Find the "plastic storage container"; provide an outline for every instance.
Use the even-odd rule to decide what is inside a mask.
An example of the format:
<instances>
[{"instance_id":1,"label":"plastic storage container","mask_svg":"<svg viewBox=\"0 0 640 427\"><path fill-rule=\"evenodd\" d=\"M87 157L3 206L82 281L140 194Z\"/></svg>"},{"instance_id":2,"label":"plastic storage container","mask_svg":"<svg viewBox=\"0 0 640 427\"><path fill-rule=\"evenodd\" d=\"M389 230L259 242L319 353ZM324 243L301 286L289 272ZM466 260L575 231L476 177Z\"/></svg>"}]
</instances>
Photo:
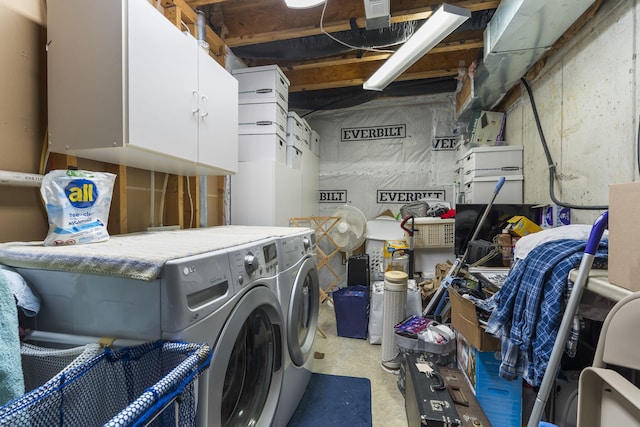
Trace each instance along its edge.
<instances>
[{"instance_id":1,"label":"plastic storage container","mask_svg":"<svg viewBox=\"0 0 640 427\"><path fill-rule=\"evenodd\" d=\"M414 231L414 248L443 248L454 247L455 241L455 219L446 219L426 217L414 218L415 233ZM407 242L409 241L408 233L406 236Z\"/></svg>"}]
</instances>

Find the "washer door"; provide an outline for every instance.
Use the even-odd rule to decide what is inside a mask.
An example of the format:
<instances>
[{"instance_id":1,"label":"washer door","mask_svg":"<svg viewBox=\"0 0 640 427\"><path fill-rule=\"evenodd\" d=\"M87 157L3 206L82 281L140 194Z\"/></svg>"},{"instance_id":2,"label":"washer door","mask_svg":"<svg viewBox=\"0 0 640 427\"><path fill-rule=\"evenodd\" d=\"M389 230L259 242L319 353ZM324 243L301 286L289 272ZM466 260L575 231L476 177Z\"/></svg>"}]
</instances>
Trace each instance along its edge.
<instances>
[{"instance_id":1,"label":"washer door","mask_svg":"<svg viewBox=\"0 0 640 427\"><path fill-rule=\"evenodd\" d=\"M293 363L297 366L302 366L310 355L315 338L318 321L319 297L319 281L315 257L308 257L302 263L294 282L291 296L287 322L288 326L287 333L287 339L290 357Z\"/></svg>"},{"instance_id":2,"label":"washer door","mask_svg":"<svg viewBox=\"0 0 640 427\"><path fill-rule=\"evenodd\" d=\"M210 389L212 394L209 398L214 411L208 415L211 425L220 426L269 426L274 418L283 378L283 338L282 333L283 321L281 311L276 295L266 286L256 286L248 291L239 301L229 317L213 350L213 358L209 370Z\"/></svg>"}]
</instances>

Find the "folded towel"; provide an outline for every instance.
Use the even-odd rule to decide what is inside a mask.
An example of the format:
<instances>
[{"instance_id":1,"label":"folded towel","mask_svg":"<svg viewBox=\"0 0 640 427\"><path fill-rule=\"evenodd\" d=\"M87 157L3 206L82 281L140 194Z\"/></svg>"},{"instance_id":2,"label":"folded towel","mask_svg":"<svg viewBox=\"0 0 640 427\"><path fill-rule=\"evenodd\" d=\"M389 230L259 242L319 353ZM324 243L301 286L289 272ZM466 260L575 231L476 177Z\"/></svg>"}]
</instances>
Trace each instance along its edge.
<instances>
[{"instance_id":1,"label":"folded towel","mask_svg":"<svg viewBox=\"0 0 640 427\"><path fill-rule=\"evenodd\" d=\"M15 299L4 271L0 269L0 406L24 394L24 382L21 361L19 331L18 317Z\"/></svg>"},{"instance_id":2,"label":"folded towel","mask_svg":"<svg viewBox=\"0 0 640 427\"><path fill-rule=\"evenodd\" d=\"M3 271L5 280L7 281L12 292L16 300L18 308L21 308L25 316L29 317L33 317L38 314L40 307L40 297L30 287L25 280L19 273L8 267L0 265L0 270Z\"/></svg>"}]
</instances>

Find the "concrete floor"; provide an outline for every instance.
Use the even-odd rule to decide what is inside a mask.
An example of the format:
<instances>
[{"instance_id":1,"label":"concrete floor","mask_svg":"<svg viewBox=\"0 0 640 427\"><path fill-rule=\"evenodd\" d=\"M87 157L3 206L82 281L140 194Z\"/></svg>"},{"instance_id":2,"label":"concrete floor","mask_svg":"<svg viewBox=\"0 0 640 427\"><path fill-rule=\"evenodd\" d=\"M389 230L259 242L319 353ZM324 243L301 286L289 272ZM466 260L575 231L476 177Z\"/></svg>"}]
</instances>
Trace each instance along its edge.
<instances>
[{"instance_id":1,"label":"concrete floor","mask_svg":"<svg viewBox=\"0 0 640 427\"><path fill-rule=\"evenodd\" d=\"M314 345L314 352L324 353L324 358L314 360L313 371L319 373L369 378L371 382L372 404L372 419L373 427L408 427L404 403L404 399L397 386L398 376L383 370L380 364L381 360L381 345L370 345L368 340L347 338L337 336L335 313L330 303L326 302L320 305L319 314L319 328L325 333L326 339L318 332Z\"/></svg>"}]
</instances>

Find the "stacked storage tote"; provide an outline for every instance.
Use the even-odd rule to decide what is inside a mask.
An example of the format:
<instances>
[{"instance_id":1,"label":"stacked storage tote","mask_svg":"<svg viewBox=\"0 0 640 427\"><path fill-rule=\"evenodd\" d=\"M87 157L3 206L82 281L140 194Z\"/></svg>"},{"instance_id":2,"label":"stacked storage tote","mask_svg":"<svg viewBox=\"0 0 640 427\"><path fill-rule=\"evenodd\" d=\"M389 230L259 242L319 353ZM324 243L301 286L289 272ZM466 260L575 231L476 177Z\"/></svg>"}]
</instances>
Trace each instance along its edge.
<instances>
[{"instance_id":1,"label":"stacked storage tote","mask_svg":"<svg viewBox=\"0 0 640 427\"><path fill-rule=\"evenodd\" d=\"M287 118L289 81L277 65L235 69L232 74L238 79L239 95L239 108L238 173L231 177L231 223L241 225L289 226L289 218L301 216L301 203L302 181L300 168L287 167Z\"/></svg>"},{"instance_id":2,"label":"stacked storage tote","mask_svg":"<svg viewBox=\"0 0 640 427\"><path fill-rule=\"evenodd\" d=\"M463 180L459 185L461 192L458 200L463 203L488 203L492 196L499 178L505 176L505 182L501 190L495 199L495 203L511 203L518 204L523 202L523 146L484 146L470 149L462 156L456 166L461 173L457 173L457 178Z\"/></svg>"}]
</instances>

